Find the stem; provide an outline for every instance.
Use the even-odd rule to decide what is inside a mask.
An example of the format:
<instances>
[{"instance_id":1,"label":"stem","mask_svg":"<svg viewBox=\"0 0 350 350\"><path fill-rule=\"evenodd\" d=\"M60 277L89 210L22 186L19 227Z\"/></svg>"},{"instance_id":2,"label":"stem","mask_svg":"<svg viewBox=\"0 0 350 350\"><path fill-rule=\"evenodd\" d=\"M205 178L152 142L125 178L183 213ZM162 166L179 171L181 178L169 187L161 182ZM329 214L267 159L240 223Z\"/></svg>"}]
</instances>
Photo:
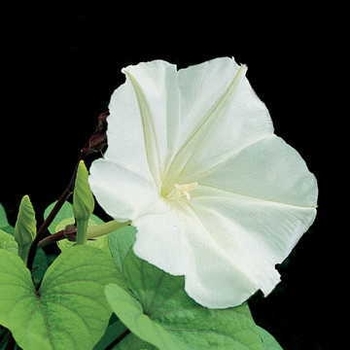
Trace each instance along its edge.
<instances>
[{"instance_id":1,"label":"stem","mask_svg":"<svg viewBox=\"0 0 350 350\"><path fill-rule=\"evenodd\" d=\"M83 219L85 220L77 220L76 225L77 223L77 228L76 243L79 244L85 244L87 241L87 235L88 219Z\"/></svg>"},{"instance_id":2,"label":"stem","mask_svg":"<svg viewBox=\"0 0 350 350\"><path fill-rule=\"evenodd\" d=\"M37 234L30 247L27 260L27 269L32 270L34 260L36 251L39 243L46 235L46 231L65 202L69 198L72 193L72 189L74 182L77 170L77 166L76 166L72 176L68 185L61 195L51 211L38 230Z\"/></svg>"},{"instance_id":3,"label":"stem","mask_svg":"<svg viewBox=\"0 0 350 350\"><path fill-rule=\"evenodd\" d=\"M113 232L123 227L129 226L131 223L131 221L123 222L121 223L114 220L98 225L90 226L87 229L87 240L94 239ZM59 231L44 238L38 243L38 247L42 248L49 245L61 240L66 239L72 241L76 241L77 229L75 226L71 225L64 229Z\"/></svg>"},{"instance_id":4,"label":"stem","mask_svg":"<svg viewBox=\"0 0 350 350\"><path fill-rule=\"evenodd\" d=\"M38 243L38 247L42 248L46 246L61 240L63 239L67 239L71 241L75 241L76 239L76 234L77 230L75 226L71 225L70 226L66 228L48 236L44 238Z\"/></svg>"},{"instance_id":5,"label":"stem","mask_svg":"<svg viewBox=\"0 0 350 350\"><path fill-rule=\"evenodd\" d=\"M56 203L54 207L46 219L42 224L39 229L30 247L27 260L27 269L32 270L34 260L36 252L39 242L45 238L47 229L65 202L73 192L73 188L76 175L80 160L82 160L87 156L92 153L97 152L102 152L105 147L106 147L107 141L106 133L107 125L106 119L110 112L103 112L98 117L98 123L94 132L89 139L85 147L80 150L80 154L78 158L78 162L68 185Z\"/></svg>"},{"instance_id":6,"label":"stem","mask_svg":"<svg viewBox=\"0 0 350 350\"><path fill-rule=\"evenodd\" d=\"M129 329L127 329L117 337L110 345L106 347L106 350L110 350L114 349L115 345L119 344L127 335L131 333Z\"/></svg>"},{"instance_id":7,"label":"stem","mask_svg":"<svg viewBox=\"0 0 350 350\"><path fill-rule=\"evenodd\" d=\"M96 344L94 349L99 350L105 350L122 334L127 330L126 326L120 321L118 320L108 326L104 334L98 343Z\"/></svg>"}]
</instances>

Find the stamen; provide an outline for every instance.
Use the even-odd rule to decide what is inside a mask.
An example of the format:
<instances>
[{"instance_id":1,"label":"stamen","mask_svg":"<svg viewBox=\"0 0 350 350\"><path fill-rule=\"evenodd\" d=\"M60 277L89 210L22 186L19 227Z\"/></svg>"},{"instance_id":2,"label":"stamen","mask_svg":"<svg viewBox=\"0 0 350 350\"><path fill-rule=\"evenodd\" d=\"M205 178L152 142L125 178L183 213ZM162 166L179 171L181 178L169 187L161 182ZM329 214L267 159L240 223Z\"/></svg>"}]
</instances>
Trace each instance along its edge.
<instances>
[{"instance_id":1,"label":"stamen","mask_svg":"<svg viewBox=\"0 0 350 350\"><path fill-rule=\"evenodd\" d=\"M185 197L188 201L192 199L191 198L190 192L194 190L198 187L198 182L192 182L194 183L182 184L174 184L174 188L172 190L167 196L168 199L177 200L182 199L180 198Z\"/></svg>"}]
</instances>

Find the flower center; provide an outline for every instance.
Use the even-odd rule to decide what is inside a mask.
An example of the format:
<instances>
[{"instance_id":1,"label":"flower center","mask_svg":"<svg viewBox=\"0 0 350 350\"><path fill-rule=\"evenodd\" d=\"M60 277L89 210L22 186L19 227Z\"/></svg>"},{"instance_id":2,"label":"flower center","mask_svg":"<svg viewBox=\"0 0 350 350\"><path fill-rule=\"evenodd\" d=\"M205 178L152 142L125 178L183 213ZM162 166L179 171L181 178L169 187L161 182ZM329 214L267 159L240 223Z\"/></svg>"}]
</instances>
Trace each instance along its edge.
<instances>
[{"instance_id":1,"label":"flower center","mask_svg":"<svg viewBox=\"0 0 350 350\"><path fill-rule=\"evenodd\" d=\"M183 184L174 184L173 188L172 189L166 196L167 199L172 200L178 200L184 197L189 201L191 198L190 192L194 190L198 187L198 183L196 182L191 182L193 183Z\"/></svg>"}]
</instances>

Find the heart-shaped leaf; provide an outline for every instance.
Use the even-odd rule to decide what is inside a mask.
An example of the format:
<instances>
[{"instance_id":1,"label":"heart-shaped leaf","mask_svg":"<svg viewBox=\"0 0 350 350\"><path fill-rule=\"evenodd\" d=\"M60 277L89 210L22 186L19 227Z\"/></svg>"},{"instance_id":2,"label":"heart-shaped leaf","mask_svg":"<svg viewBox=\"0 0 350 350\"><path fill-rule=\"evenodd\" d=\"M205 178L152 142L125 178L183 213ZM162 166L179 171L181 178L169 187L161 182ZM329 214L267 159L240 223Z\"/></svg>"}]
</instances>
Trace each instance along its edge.
<instances>
[{"instance_id":1,"label":"heart-shaped leaf","mask_svg":"<svg viewBox=\"0 0 350 350\"><path fill-rule=\"evenodd\" d=\"M127 336L115 349L153 349L145 343L137 341L136 336L160 349L172 350L185 349L190 350L223 349L248 350L265 350L263 340L259 330L252 318L247 304L238 307L221 310L208 309L200 306L190 299L184 291L184 278L172 276L135 256L132 250L134 239L134 234L131 230L121 229L118 234L109 235L110 247L117 266L123 274L128 287L113 285L106 286L105 292L108 300L113 310L121 320L133 333Z\"/></svg>"},{"instance_id":2,"label":"heart-shaped leaf","mask_svg":"<svg viewBox=\"0 0 350 350\"><path fill-rule=\"evenodd\" d=\"M180 350L186 350L187 348L175 337L163 327L159 324L150 319L150 317L144 314L141 304L125 290L117 285L113 284L107 286L105 290L108 300L113 309L121 320L127 325L132 332L140 338L152 344L156 345L159 349Z\"/></svg>"},{"instance_id":3,"label":"heart-shaped leaf","mask_svg":"<svg viewBox=\"0 0 350 350\"><path fill-rule=\"evenodd\" d=\"M128 336L123 339L120 343L113 348L113 350L128 350L132 349L149 350L157 350L156 347L144 341L137 337L133 334L129 334ZM261 338L263 345L263 350L283 350L276 340L274 339L272 335L265 330L257 326L259 333L260 331Z\"/></svg>"},{"instance_id":4,"label":"heart-shaped leaf","mask_svg":"<svg viewBox=\"0 0 350 350\"><path fill-rule=\"evenodd\" d=\"M109 255L101 250L85 246L75 246L62 253L52 264L46 272L39 291L36 291L33 285L29 270L25 267L21 259L13 253L0 249L0 324L10 329L17 342L23 349L30 350L45 349L49 350L72 349L85 350L93 348L103 334L110 318L111 312L103 292L105 284L114 283L122 284L120 274Z\"/></svg>"}]
</instances>

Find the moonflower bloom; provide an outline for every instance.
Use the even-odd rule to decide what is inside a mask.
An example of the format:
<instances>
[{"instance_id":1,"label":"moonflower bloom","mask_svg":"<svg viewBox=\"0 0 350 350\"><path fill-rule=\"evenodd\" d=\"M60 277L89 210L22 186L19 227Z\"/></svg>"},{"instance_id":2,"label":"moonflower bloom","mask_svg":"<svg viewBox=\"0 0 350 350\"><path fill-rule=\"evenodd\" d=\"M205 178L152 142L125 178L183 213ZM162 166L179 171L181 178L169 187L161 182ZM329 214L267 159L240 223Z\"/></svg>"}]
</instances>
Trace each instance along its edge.
<instances>
[{"instance_id":1,"label":"moonflower bloom","mask_svg":"<svg viewBox=\"0 0 350 350\"><path fill-rule=\"evenodd\" d=\"M254 92L245 76L246 67L229 58L219 58L178 71L175 65L160 60L129 66L123 70L127 81L114 92L109 106L108 129L108 148L103 158L92 162L90 183L97 200L107 213L117 220L131 220L138 230L134 250L139 257L174 275L184 275L186 293L200 304L212 308L222 308L239 305L260 288L267 296L281 279L274 266L286 258L302 235L313 222L316 214L317 183L299 153L274 134L272 122L267 109Z\"/></svg>"}]
</instances>

